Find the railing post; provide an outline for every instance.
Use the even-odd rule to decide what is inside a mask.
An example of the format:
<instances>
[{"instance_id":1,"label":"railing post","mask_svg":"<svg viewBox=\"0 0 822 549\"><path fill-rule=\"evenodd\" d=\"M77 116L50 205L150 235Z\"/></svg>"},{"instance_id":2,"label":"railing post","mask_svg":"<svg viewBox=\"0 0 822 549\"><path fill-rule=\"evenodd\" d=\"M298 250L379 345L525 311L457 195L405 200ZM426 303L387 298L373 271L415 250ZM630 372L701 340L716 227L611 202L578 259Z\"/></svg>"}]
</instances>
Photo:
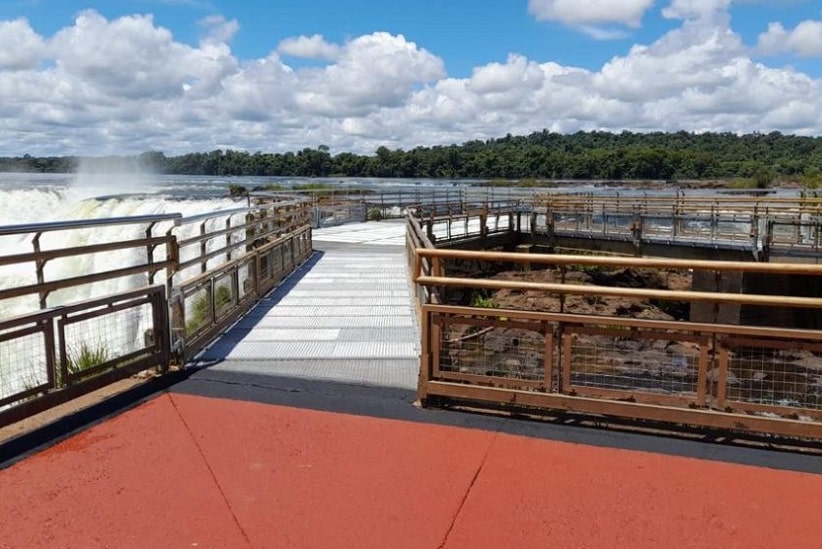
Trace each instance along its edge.
<instances>
[{"instance_id":1,"label":"railing post","mask_svg":"<svg viewBox=\"0 0 822 549\"><path fill-rule=\"evenodd\" d=\"M423 305L420 316L421 344L420 367L418 379L417 396L417 404L425 407L428 393L428 383L431 377L431 345L430 334L431 312L426 309L425 305Z\"/></svg>"},{"instance_id":2,"label":"railing post","mask_svg":"<svg viewBox=\"0 0 822 549\"><path fill-rule=\"evenodd\" d=\"M631 229L633 242L635 249L636 256L641 256L643 225L643 217L641 212L635 209Z\"/></svg>"},{"instance_id":3,"label":"railing post","mask_svg":"<svg viewBox=\"0 0 822 549\"><path fill-rule=\"evenodd\" d=\"M231 217L230 215L226 218L225 222L226 236L225 234L226 254L225 261L227 262L231 261L232 248L231 247Z\"/></svg>"},{"instance_id":4,"label":"railing post","mask_svg":"<svg viewBox=\"0 0 822 549\"><path fill-rule=\"evenodd\" d=\"M45 281L44 274L44 268L47 260L40 259L35 262L36 268L37 285L43 285ZM40 245L40 238L43 233L37 232L33 239L33 248L35 253L39 256L41 252ZM47 298L49 294L48 290L39 292L40 308L43 309L47 308Z\"/></svg>"},{"instance_id":5,"label":"railing post","mask_svg":"<svg viewBox=\"0 0 822 549\"><path fill-rule=\"evenodd\" d=\"M755 258L759 258L759 218L757 210L757 206L754 206L754 210L751 215L750 226L750 232L749 234L752 252Z\"/></svg>"},{"instance_id":6,"label":"railing post","mask_svg":"<svg viewBox=\"0 0 822 549\"><path fill-rule=\"evenodd\" d=\"M205 237L207 233L206 228L206 221L203 221L200 226L200 236L203 237L200 243L200 254L201 260L200 264L201 268L201 273L205 273L207 270L207 259L205 259L207 252L207 240Z\"/></svg>"}]
</instances>

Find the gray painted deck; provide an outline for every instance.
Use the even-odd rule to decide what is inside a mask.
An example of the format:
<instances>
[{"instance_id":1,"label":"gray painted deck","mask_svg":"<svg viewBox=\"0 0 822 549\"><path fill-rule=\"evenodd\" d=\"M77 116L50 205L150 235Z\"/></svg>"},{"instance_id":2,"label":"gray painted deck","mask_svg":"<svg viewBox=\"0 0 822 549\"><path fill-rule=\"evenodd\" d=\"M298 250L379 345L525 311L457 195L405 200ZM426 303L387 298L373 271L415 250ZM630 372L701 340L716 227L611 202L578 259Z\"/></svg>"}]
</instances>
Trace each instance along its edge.
<instances>
[{"instance_id":1,"label":"gray painted deck","mask_svg":"<svg viewBox=\"0 0 822 549\"><path fill-rule=\"evenodd\" d=\"M405 222L401 220L394 222L360 223L315 230L313 234L315 252L311 259L195 359L195 364L217 370L328 380L357 384L415 389L418 375L420 338L404 252Z\"/></svg>"}]
</instances>

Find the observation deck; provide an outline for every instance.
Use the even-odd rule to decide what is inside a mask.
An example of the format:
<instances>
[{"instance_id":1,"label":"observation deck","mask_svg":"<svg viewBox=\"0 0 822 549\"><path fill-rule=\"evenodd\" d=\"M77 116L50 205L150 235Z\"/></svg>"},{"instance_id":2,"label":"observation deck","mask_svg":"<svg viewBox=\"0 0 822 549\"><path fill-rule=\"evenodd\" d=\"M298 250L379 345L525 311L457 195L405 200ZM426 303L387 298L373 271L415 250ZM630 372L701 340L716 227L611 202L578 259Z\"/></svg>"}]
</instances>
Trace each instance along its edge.
<instances>
[{"instance_id":1,"label":"observation deck","mask_svg":"<svg viewBox=\"0 0 822 549\"><path fill-rule=\"evenodd\" d=\"M169 263L186 263L196 272L145 294L168 294L168 301L139 298L132 294L38 312L27 326L20 318L0 319L0 343L23 339L30 350L41 342L58 348L42 385L22 389L28 405L70 392L127 365L96 365L94 375L61 366L74 335L71 327L111 315L117 328L122 309L171 311L127 359L141 363L183 355L189 367L165 372L153 381L0 444L0 547L78 546L305 547L660 546L814 546L818 541L814 514L822 484L822 463L816 442L784 452L787 440L767 434L769 426L815 436L819 421L791 421L790 414L818 414L819 404L765 401L767 376L747 388L745 375L782 373L780 389L812 395L813 375L783 368L779 353L788 345L814 355L822 335L816 329L732 327L719 321L689 324L635 319L576 317L566 311L534 311L454 306L446 298L474 284L494 290L500 281L462 279L450 266L502 262L524 273L549 260L537 253L449 250L479 237L502 240L518 232L516 219L531 215L527 210L487 209L314 229L307 237L302 223L268 228L269 235L213 268L206 258L225 257L236 220L207 226L225 246L215 251L196 230L178 239L199 254L171 254L145 263L159 283ZM638 370L602 366L572 342L591 336L616 340L674 339L685 362L672 361L678 384L652 383ZM624 262L626 266L678 268L660 259L554 256L556 270ZM796 270L818 277L816 265L768 266L750 256L750 266L687 264L721 279L729 270ZM691 424L710 417L706 429L662 435L660 425L616 421L641 416L676 424L678 412ZM735 346L769 348L771 370L740 364ZM456 362L477 342L505 358L474 366ZM511 289L593 297L606 290L546 285ZM696 292L655 298L726 304L746 298ZM770 295L769 305L821 307L814 297ZM446 406L493 404L485 415L412 405L418 401ZM547 402L555 413L530 422L516 415ZM516 347L501 348L494 331L520 330ZM267 223L271 216L242 211L243 224ZM174 228L161 237L147 236L158 248L174 235ZM465 328L459 341L448 331L461 323ZM298 214L285 206L283 220ZM653 417L664 405L666 418Z\"/></svg>"}]
</instances>

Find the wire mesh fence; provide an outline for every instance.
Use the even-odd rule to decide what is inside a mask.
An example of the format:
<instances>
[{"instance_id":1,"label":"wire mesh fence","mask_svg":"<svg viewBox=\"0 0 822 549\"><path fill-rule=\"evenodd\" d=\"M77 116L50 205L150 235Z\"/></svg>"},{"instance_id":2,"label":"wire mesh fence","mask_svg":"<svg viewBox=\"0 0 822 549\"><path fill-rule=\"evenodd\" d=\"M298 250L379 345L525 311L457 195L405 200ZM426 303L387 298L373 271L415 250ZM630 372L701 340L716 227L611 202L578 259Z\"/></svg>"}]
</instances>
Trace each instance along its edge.
<instances>
[{"instance_id":1,"label":"wire mesh fence","mask_svg":"<svg viewBox=\"0 0 822 549\"><path fill-rule=\"evenodd\" d=\"M0 404L12 401L22 393L26 393L49 385L49 370L47 356L47 337L43 328L36 322L29 322L24 324L0 330Z\"/></svg>"},{"instance_id":2,"label":"wire mesh fence","mask_svg":"<svg viewBox=\"0 0 822 549\"><path fill-rule=\"evenodd\" d=\"M119 310L108 307L87 311L74 315L66 315L58 319L61 366L57 384L72 380L82 379L106 369L115 368L122 361L153 345L152 335L157 327L154 326L152 305L148 303L136 304Z\"/></svg>"},{"instance_id":3,"label":"wire mesh fence","mask_svg":"<svg viewBox=\"0 0 822 549\"><path fill-rule=\"evenodd\" d=\"M626 326L614 326L609 328L568 327L564 334L564 361L563 391L583 394L596 392L587 389L602 389L630 394L662 395L681 398L684 402L696 402L700 391L700 363L704 358L708 339L695 336L632 329Z\"/></svg>"},{"instance_id":4,"label":"wire mesh fence","mask_svg":"<svg viewBox=\"0 0 822 549\"><path fill-rule=\"evenodd\" d=\"M551 387L555 385L554 374L556 370L551 350L552 328L540 323L513 322L497 318L489 319L480 315L473 317L462 317L444 318L438 328L438 370L453 378L463 377L470 379L482 376L498 384L505 379L508 386L519 384L524 387Z\"/></svg>"},{"instance_id":5,"label":"wire mesh fence","mask_svg":"<svg viewBox=\"0 0 822 549\"><path fill-rule=\"evenodd\" d=\"M724 342L719 354L717 368L709 373L710 390L712 395L717 395L718 404L737 409L788 416L812 416L822 419L822 345L770 340L730 339Z\"/></svg>"}]
</instances>

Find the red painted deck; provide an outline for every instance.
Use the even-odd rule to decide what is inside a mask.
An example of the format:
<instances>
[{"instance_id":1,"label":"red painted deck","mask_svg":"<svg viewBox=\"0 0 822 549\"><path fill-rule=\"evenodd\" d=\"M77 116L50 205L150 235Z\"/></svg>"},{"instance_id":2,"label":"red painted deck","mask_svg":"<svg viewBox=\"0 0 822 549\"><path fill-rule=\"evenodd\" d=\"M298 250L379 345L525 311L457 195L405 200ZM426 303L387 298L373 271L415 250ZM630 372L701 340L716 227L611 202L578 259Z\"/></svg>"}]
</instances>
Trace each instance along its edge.
<instances>
[{"instance_id":1,"label":"red painted deck","mask_svg":"<svg viewBox=\"0 0 822 549\"><path fill-rule=\"evenodd\" d=\"M66 547L239 547L411 547L415 548L458 547L822 547L817 518L822 507L822 476L640 452L572 444L483 431L178 394L163 394L0 472L0 548Z\"/></svg>"}]
</instances>

